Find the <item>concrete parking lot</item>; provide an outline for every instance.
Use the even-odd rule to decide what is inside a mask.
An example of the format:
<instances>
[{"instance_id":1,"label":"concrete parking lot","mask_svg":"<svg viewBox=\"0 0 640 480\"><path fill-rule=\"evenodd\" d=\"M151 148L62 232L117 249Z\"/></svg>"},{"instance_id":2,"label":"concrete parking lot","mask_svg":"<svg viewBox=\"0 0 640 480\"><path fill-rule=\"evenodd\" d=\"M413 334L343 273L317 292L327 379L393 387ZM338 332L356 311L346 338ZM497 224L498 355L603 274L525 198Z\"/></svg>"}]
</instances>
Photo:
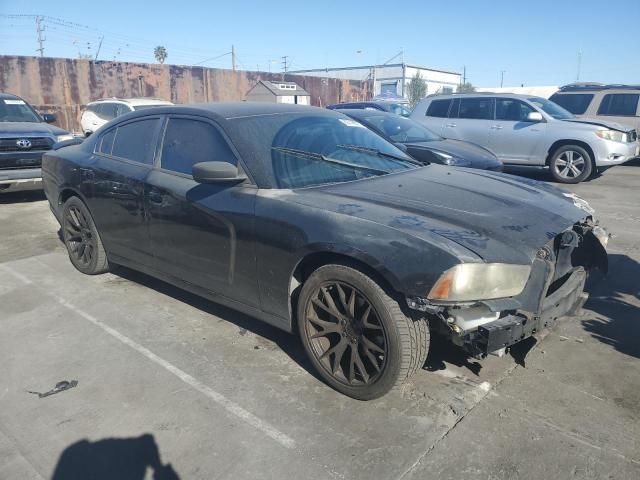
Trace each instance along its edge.
<instances>
[{"instance_id":1,"label":"concrete parking lot","mask_svg":"<svg viewBox=\"0 0 640 480\"><path fill-rule=\"evenodd\" d=\"M128 269L90 278L74 270L57 235L58 226L42 193L0 195L0 479L146 479L210 479L214 478L461 479L640 479L640 200L640 161L636 161L569 189L591 202L603 224L615 235L610 244L610 274L596 285L582 315L560 323L534 345L521 345L503 358L491 357L480 363L453 347L435 344L424 368L402 389L374 402L360 402L334 392L315 377L296 338L249 318ZM43 398L29 392L45 392L63 380L78 380L77 387Z\"/></svg>"}]
</instances>

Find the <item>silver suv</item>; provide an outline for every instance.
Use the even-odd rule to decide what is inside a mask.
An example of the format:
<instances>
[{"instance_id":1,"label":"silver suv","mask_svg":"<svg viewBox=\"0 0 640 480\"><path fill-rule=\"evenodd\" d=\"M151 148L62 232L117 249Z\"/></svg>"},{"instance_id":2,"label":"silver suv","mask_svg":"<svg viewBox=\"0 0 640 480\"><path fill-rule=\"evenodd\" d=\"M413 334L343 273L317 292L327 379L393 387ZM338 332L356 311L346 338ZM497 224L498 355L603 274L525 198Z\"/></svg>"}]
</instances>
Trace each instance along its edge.
<instances>
[{"instance_id":1,"label":"silver suv","mask_svg":"<svg viewBox=\"0 0 640 480\"><path fill-rule=\"evenodd\" d=\"M544 98L526 95L481 93L475 94L458 94L427 97L416 106L410 118L423 124L443 137L473 142L492 151L507 166L548 167L555 181L566 183L578 183L588 178L596 171L626 162L640 154L636 130L631 127L611 122L579 119L558 105Z\"/></svg>"}]
</instances>

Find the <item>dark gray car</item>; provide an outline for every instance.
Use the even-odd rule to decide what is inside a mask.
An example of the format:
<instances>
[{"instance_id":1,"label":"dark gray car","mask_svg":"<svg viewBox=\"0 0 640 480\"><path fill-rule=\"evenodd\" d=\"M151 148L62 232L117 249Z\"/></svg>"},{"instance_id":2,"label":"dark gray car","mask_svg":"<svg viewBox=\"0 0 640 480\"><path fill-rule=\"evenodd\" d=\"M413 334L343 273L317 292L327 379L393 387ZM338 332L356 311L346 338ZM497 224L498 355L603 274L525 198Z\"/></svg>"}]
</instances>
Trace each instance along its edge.
<instances>
[{"instance_id":1,"label":"dark gray car","mask_svg":"<svg viewBox=\"0 0 640 480\"><path fill-rule=\"evenodd\" d=\"M452 166L475 168L494 171L502 171L503 164L495 155L486 149L468 142L443 138L415 121L390 113L372 110L337 110L356 120L393 143L401 146L409 155L423 163L435 163Z\"/></svg>"}]
</instances>

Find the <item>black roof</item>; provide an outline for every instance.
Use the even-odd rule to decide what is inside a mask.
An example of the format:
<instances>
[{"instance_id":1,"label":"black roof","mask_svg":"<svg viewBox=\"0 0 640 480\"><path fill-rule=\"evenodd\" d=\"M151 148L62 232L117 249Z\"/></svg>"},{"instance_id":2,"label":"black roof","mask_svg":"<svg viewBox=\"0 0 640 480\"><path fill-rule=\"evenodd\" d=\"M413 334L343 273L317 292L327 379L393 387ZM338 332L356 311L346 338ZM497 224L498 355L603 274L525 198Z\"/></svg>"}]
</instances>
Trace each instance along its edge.
<instances>
[{"instance_id":1,"label":"black roof","mask_svg":"<svg viewBox=\"0 0 640 480\"><path fill-rule=\"evenodd\" d=\"M360 119L361 118L376 116L383 117L392 117L396 118L399 115L382 110L364 109L350 109L346 108L340 109L339 105L333 110L345 114L351 117Z\"/></svg>"},{"instance_id":2,"label":"black roof","mask_svg":"<svg viewBox=\"0 0 640 480\"><path fill-rule=\"evenodd\" d=\"M146 109L126 114L128 118L133 118L151 115L176 113L189 114L205 113L209 116L220 121L246 117L269 115L296 114L306 113L311 114L328 114L328 110L317 107L293 104L282 104L267 102L217 102L213 103L186 104L162 106L158 106L151 109Z\"/></svg>"}]
</instances>

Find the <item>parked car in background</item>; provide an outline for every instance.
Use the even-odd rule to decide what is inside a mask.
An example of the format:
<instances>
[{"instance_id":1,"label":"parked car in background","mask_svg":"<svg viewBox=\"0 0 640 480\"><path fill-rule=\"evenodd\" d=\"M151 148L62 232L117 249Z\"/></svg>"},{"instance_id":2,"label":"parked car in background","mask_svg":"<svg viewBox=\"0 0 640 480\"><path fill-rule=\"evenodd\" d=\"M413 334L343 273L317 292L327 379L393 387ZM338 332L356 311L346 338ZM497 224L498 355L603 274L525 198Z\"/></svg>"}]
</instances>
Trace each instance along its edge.
<instances>
[{"instance_id":1,"label":"parked car in background","mask_svg":"<svg viewBox=\"0 0 640 480\"><path fill-rule=\"evenodd\" d=\"M507 166L548 168L554 180L563 183L578 183L590 177L594 172L623 163L637 156L640 150L636 129L613 122L579 119L555 103L540 97L510 94L475 93L432 96L421 101L412 113L411 118L446 138L469 141L489 149Z\"/></svg>"},{"instance_id":2,"label":"parked car in background","mask_svg":"<svg viewBox=\"0 0 640 480\"><path fill-rule=\"evenodd\" d=\"M392 113L406 117L410 116L411 112L407 105L401 103L379 100L381 101L348 102L330 105L327 106L328 109L365 109L383 111Z\"/></svg>"},{"instance_id":3,"label":"parked car in background","mask_svg":"<svg viewBox=\"0 0 640 480\"><path fill-rule=\"evenodd\" d=\"M53 114L39 114L24 100L17 96L5 93L0 93L0 193L13 191L38 189L42 188L40 167L43 153L51 149L56 142L72 139L73 135L63 129L48 124L57 120Z\"/></svg>"},{"instance_id":4,"label":"parked car in background","mask_svg":"<svg viewBox=\"0 0 640 480\"><path fill-rule=\"evenodd\" d=\"M293 333L297 331L313 366L330 386L347 395L364 400L379 397L423 367L428 352L431 327L478 358L521 341L580 308L588 296L583 292L587 272L593 268L607 269L606 232L596 224L585 202L543 183L484 171L421 164L361 124L337 112L308 106L264 103L223 103L167 107L135 112L113 122L82 143L47 153L42 167L45 192L61 229L71 262L83 274L105 273L113 264L129 266ZM89 282L86 295L97 286Z\"/></svg>"},{"instance_id":5,"label":"parked car in background","mask_svg":"<svg viewBox=\"0 0 640 480\"><path fill-rule=\"evenodd\" d=\"M577 83L561 87L559 91L552 95L550 99L575 115L582 118L593 118L598 120L613 121L633 127L640 133L640 85L608 85L593 83Z\"/></svg>"},{"instance_id":6,"label":"parked car in background","mask_svg":"<svg viewBox=\"0 0 640 480\"><path fill-rule=\"evenodd\" d=\"M349 116L403 149L411 156L423 163L435 163L452 166L466 167L497 171L502 171L503 164L495 155L486 149L468 142L457 140L445 139L413 120L390 113L376 110L336 109L336 110Z\"/></svg>"},{"instance_id":7,"label":"parked car in background","mask_svg":"<svg viewBox=\"0 0 640 480\"><path fill-rule=\"evenodd\" d=\"M104 99L88 103L81 116L81 125L82 131L86 137L90 135L103 125L120 116L130 112L158 106L162 106L173 105L173 103L164 100L152 98L139 98L121 99L115 98Z\"/></svg>"}]
</instances>

